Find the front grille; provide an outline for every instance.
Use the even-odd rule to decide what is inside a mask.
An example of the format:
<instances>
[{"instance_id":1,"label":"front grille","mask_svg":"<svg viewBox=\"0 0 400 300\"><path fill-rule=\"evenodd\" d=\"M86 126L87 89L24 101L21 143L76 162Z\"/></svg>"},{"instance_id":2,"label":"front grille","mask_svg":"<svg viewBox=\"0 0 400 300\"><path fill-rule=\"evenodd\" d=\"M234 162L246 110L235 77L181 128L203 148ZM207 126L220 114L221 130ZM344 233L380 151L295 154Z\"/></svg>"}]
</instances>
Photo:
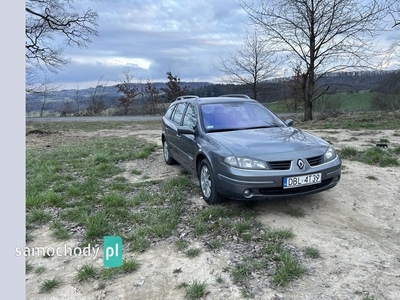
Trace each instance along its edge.
<instances>
[{"instance_id":1,"label":"front grille","mask_svg":"<svg viewBox=\"0 0 400 300\"><path fill-rule=\"evenodd\" d=\"M271 170L289 170L291 165L291 161L290 160L288 161L280 161L268 162L269 166Z\"/></svg>"},{"instance_id":2,"label":"front grille","mask_svg":"<svg viewBox=\"0 0 400 300\"><path fill-rule=\"evenodd\" d=\"M311 167L312 166L317 166L321 164L322 164L323 160L323 156L317 156L315 157L307 158L307 160Z\"/></svg>"},{"instance_id":3,"label":"front grille","mask_svg":"<svg viewBox=\"0 0 400 300\"><path fill-rule=\"evenodd\" d=\"M324 180L321 183L314 185L305 186L296 188L284 189L282 188L284 187L274 188L260 188L259 191L260 194L268 196L285 195L293 195L300 194L324 187L328 185L332 182L332 178Z\"/></svg>"}]
</instances>

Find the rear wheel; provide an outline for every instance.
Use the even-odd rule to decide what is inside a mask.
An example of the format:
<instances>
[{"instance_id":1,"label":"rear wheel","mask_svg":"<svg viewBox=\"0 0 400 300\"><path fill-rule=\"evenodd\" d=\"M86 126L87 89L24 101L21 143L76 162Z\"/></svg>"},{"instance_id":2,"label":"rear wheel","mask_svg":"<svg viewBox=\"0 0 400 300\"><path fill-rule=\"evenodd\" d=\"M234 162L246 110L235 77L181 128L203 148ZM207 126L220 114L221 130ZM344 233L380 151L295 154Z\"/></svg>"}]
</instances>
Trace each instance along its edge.
<instances>
[{"instance_id":1,"label":"rear wheel","mask_svg":"<svg viewBox=\"0 0 400 300\"><path fill-rule=\"evenodd\" d=\"M201 192L204 200L209 204L216 204L222 201L223 201L223 197L219 194L217 193L215 183L214 174L210 164L208 160L207 159L203 159L200 164L198 169L199 175L198 173L199 179Z\"/></svg>"},{"instance_id":2,"label":"rear wheel","mask_svg":"<svg viewBox=\"0 0 400 300\"><path fill-rule=\"evenodd\" d=\"M176 164L176 161L171 157L168 145L166 140L164 138L163 143L163 156L166 163L166 164L171 165Z\"/></svg>"}]
</instances>

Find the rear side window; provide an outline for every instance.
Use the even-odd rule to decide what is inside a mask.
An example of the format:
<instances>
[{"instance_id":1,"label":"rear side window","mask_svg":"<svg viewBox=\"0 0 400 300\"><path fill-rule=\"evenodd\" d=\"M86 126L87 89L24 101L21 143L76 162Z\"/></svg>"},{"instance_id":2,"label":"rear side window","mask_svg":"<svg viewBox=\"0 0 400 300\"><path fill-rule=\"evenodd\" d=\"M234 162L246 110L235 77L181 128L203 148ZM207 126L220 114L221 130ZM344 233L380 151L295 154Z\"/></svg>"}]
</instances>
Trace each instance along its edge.
<instances>
[{"instance_id":1,"label":"rear side window","mask_svg":"<svg viewBox=\"0 0 400 300\"><path fill-rule=\"evenodd\" d=\"M165 116L167 119L171 119L171 115L176 105L174 104L172 105L170 105L170 106L167 111L166 110Z\"/></svg>"},{"instance_id":2,"label":"rear side window","mask_svg":"<svg viewBox=\"0 0 400 300\"><path fill-rule=\"evenodd\" d=\"M172 119L175 123L180 124L182 117L186 104L184 103L179 103L176 108L173 114Z\"/></svg>"},{"instance_id":3,"label":"rear side window","mask_svg":"<svg viewBox=\"0 0 400 300\"><path fill-rule=\"evenodd\" d=\"M197 122L196 117L196 112L195 107L191 104L189 104L185 114L184 120L183 121L183 125L194 129L196 125Z\"/></svg>"}]
</instances>

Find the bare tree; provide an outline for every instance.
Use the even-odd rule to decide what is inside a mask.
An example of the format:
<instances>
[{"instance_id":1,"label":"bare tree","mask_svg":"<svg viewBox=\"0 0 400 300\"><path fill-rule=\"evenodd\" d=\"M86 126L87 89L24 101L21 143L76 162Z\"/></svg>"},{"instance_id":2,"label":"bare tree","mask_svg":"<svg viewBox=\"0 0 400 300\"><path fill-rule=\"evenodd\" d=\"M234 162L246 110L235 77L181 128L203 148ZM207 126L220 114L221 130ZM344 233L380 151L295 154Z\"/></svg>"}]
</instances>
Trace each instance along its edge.
<instances>
[{"instance_id":1,"label":"bare tree","mask_svg":"<svg viewBox=\"0 0 400 300\"><path fill-rule=\"evenodd\" d=\"M44 82L40 84L41 85L37 87L36 86L34 94L38 94L42 97L42 101L39 116L42 117L45 109L45 105L46 105L49 99L50 94L58 90L59 90L60 86L55 84L54 83L52 79L46 76L44 78Z\"/></svg>"},{"instance_id":2,"label":"bare tree","mask_svg":"<svg viewBox=\"0 0 400 300\"><path fill-rule=\"evenodd\" d=\"M102 111L103 111L105 107L104 102L104 91L106 87L108 82L104 83L106 84L101 84L101 83L103 76L101 76L97 83L96 87L94 88L92 93L90 97L90 101L88 106L87 109L87 114L90 115L100 115Z\"/></svg>"},{"instance_id":3,"label":"bare tree","mask_svg":"<svg viewBox=\"0 0 400 300\"><path fill-rule=\"evenodd\" d=\"M216 69L224 73L228 77L222 78L223 82L234 84L243 84L249 86L253 93L252 98L257 99L259 94L266 88L262 83L273 76L279 64L278 58L276 56L274 51L270 51L268 47L269 45L266 41L262 40L255 30L253 33L247 33L242 49L238 49L235 53L231 53L227 58L221 58L221 62L220 66L215 66Z\"/></svg>"},{"instance_id":4,"label":"bare tree","mask_svg":"<svg viewBox=\"0 0 400 300\"><path fill-rule=\"evenodd\" d=\"M396 31L398 36L397 37L397 38L392 44L388 51L388 56L390 57L395 56L400 57L400 34L399 36L400 30L400 3L396 3L393 7L392 11L390 11L390 14L393 20L393 22L392 31Z\"/></svg>"},{"instance_id":5,"label":"bare tree","mask_svg":"<svg viewBox=\"0 0 400 300\"><path fill-rule=\"evenodd\" d=\"M152 83L149 79L148 79L144 87L144 94L143 92L144 98L144 104L145 110L148 114L152 114L152 115L156 114L158 106L160 102L160 94L158 90Z\"/></svg>"},{"instance_id":6,"label":"bare tree","mask_svg":"<svg viewBox=\"0 0 400 300\"><path fill-rule=\"evenodd\" d=\"M288 111L293 112L298 112L299 109L302 102L303 79L301 71L300 65L296 65L293 69L294 74L288 82L289 91L289 95L283 101L284 106Z\"/></svg>"},{"instance_id":7,"label":"bare tree","mask_svg":"<svg viewBox=\"0 0 400 300\"><path fill-rule=\"evenodd\" d=\"M61 116L67 116L73 113L73 108L72 101L71 101L68 99L63 99L62 102Z\"/></svg>"},{"instance_id":8,"label":"bare tree","mask_svg":"<svg viewBox=\"0 0 400 300\"><path fill-rule=\"evenodd\" d=\"M137 96L141 94L138 90L138 87L131 81L134 77L134 75L130 75L130 71L128 67L124 72L124 76L125 76L124 80L120 83L116 85L118 92L122 92L123 94L121 97L120 95L118 107L122 109L124 115L129 115L127 114L131 111L135 111L135 104Z\"/></svg>"},{"instance_id":9,"label":"bare tree","mask_svg":"<svg viewBox=\"0 0 400 300\"><path fill-rule=\"evenodd\" d=\"M303 85L304 120L313 120L313 102L326 92L326 88L318 88L317 80L327 72L331 72L347 68L357 68L371 66L371 57L375 54L373 50L374 42L370 37L377 33L381 26L381 22L387 14L387 9L393 4L393 0L274 0L262 0L259 5L247 4L245 0L239 0L239 4L248 14L251 20L262 32L265 39L269 41L274 50L289 54L287 58L301 62Z\"/></svg>"},{"instance_id":10,"label":"bare tree","mask_svg":"<svg viewBox=\"0 0 400 300\"><path fill-rule=\"evenodd\" d=\"M395 3L392 10L389 12L393 19L393 24L392 28L394 28L398 26L400 27L400 3Z\"/></svg>"},{"instance_id":11,"label":"bare tree","mask_svg":"<svg viewBox=\"0 0 400 300\"><path fill-rule=\"evenodd\" d=\"M50 42L57 37L62 38L66 46L74 45L85 49L91 41L91 36L97 36L97 22L98 14L89 8L85 11L81 15L74 11L73 0L26 0L26 37L25 42L27 63L37 66L44 66L49 70L55 72L68 62L63 56L63 47L54 45Z\"/></svg>"},{"instance_id":12,"label":"bare tree","mask_svg":"<svg viewBox=\"0 0 400 300\"><path fill-rule=\"evenodd\" d=\"M173 76L171 70L166 73L168 80L167 84L166 82L167 87L165 88L161 88L162 91L165 92L167 102L171 102L175 100L177 97L182 96L187 94L187 86L181 87L181 80L177 75Z\"/></svg>"},{"instance_id":13,"label":"bare tree","mask_svg":"<svg viewBox=\"0 0 400 300\"><path fill-rule=\"evenodd\" d=\"M79 116L80 113L80 103L79 88L79 84L77 84L75 91L75 99L76 107L76 111Z\"/></svg>"}]
</instances>

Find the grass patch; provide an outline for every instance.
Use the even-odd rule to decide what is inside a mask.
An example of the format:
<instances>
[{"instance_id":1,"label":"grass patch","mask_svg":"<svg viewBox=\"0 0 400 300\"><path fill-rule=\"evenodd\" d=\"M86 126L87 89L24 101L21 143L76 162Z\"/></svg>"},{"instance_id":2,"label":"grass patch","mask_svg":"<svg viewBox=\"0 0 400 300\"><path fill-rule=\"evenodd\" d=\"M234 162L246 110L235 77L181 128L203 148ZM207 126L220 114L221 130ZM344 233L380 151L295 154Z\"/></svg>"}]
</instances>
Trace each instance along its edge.
<instances>
[{"instance_id":1,"label":"grass patch","mask_svg":"<svg viewBox=\"0 0 400 300\"><path fill-rule=\"evenodd\" d=\"M241 288L240 291L243 298L246 299L254 298L250 291L248 290L250 289L245 288Z\"/></svg>"},{"instance_id":2,"label":"grass patch","mask_svg":"<svg viewBox=\"0 0 400 300\"><path fill-rule=\"evenodd\" d=\"M192 258L199 256L201 251L199 248L192 248L188 249L185 253L187 257Z\"/></svg>"},{"instance_id":3,"label":"grass patch","mask_svg":"<svg viewBox=\"0 0 400 300\"><path fill-rule=\"evenodd\" d=\"M87 281L90 279L94 279L98 277L99 272L95 266L90 264L86 264L84 265L78 269L77 275L76 277L77 281L81 282L83 281Z\"/></svg>"},{"instance_id":4,"label":"grass patch","mask_svg":"<svg viewBox=\"0 0 400 300\"><path fill-rule=\"evenodd\" d=\"M336 137L332 136L322 136L324 137L320 137L323 139L329 143L329 144L333 144L339 141L340 140Z\"/></svg>"},{"instance_id":5,"label":"grass patch","mask_svg":"<svg viewBox=\"0 0 400 300\"><path fill-rule=\"evenodd\" d=\"M313 259L320 258L321 254L320 256L320 251L317 249L313 247L307 247L304 249L304 253L306 257L313 258Z\"/></svg>"},{"instance_id":6,"label":"grass patch","mask_svg":"<svg viewBox=\"0 0 400 300\"><path fill-rule=\"evenodd\" d=\"M49 213L48 213L42 209L38 208L34 208L28 211L26 218L26 222L29 224L42 225L48 223L52 218L51 214Z\"/></svg>"},{"instance_id":7,"label":"grass patch","mask_svg":"<svg viewBox=\"0 0 400 300\"><path fill-rule=\"evenodd\" d=\"M222 242L220 240L216 239L211 239L211 240L207 242L207 245L208 249L213 250L218 249L222 247Z\"/></svg>"},{"instance_id":8,"label":"grass patch","mask_svg":"<svg viewBox=\"0 0 400 300\"><path fill-rule=\"evenodd\" d=\"M365 177L370 180L377 181L378 179L378 178L372 175L369 175Z\"/></svg>"},{"instance_id":9,"label":"grass patch","mask_svg":"<svg viewBox=\"0 0 400 300\"><path fill-rule=\"evenodd\" d=\"M115 278L115 277L118 272L117 268L103 268L101 272L101 279L104 280L111 280Z\"/></svg>"},{"instance_id":10,"label":"grass patch","mask_svg":"<svg viewBox=\"0 0 400 300\"><path fill-rule=\"evenodd\" d=\"M306 214L303 208L299 207L291 207L286 213L291 216L299 218L302 217L304 217Z\"/></svg>"},{"instance_id":11,"label":"grass patch","mask_svg":"<svg viewBox=\"0 0 400 300\"><path fill-rule=\"evenodd\" d=\"M84 224L86 228L85 237L85 243L89 244L95 244L97 240L101 240L104 236L111 235L112 235L111 223L109 220L107 215L103 212L98 212L93 215L89 216L86 220Z\"/></svg>"},{"instance_id":12,"label":"grass patch","mask_svg":"<svg viewBox=\"0 0 400 300\"><path fill-rule=\"evenodd\" d=\"M220 275L219 274L216 278L216 283L221 284L225 283L224 282L224 280L222 276Z\"/></svg>"},{"instance_id":13,"label":"grass patch","mask_svg":"<svg viewBox=\"0 0 400 300\"><path fill-rule=\"evenodd\" d=\"M263 237L265 241L271 242L274 243L278 243L282 241L283 240L288 239L294 237L294 235L293 231L289 229L276 230L268 229L268 227Z\"/></svg>"},{"instance_id":14,"label":"grass patch","mask_svg":"<svg viewBox=\"0 0 400 300\"><path fill-rule=\"evenodd\" d=\"M124 197L122 195L115 193L111 193L106 195L101 199L101 200L104 206L107 207L112 207L114 208L123 207L126 205L126 201Z\"/></svg>"},{"instance_id":15,"label":"grass patch","mask_svg":"<svg viewBox=\"0 0 400 300\"><path fill-rule=\"evenodd\" d=\"M187 176L179 176L171 179L167 182L161 187L161 192L166 193L170 192L171 191L182 191L186 189L191 186L192 186L192 183L189 177Z\"/></svg>"},{"instance_id":16,"label":"grass patch","mask_svg":"<svg viewBox=\"0 0 400 300\"><path fill-rule=\"evenodd\" d=\"M218 206L208 206L196 212L191 221L191 225L195 228L193 229L194 235L198 237L207 234L212 234L216 236L223 234L238 235L243 239L248 240L251 235L257 235L257 230L262 227L256 219L255 216L255 212L252 208L245 205L242 205L227 207L220 205Z\"/></svg>"},{"instance_id":17,"label":"grass patch","mask_svg":"<svg viewBox=\"0 0 400 300\"><path fill-rule=\"evenodd\" d=\"M333 128L338 129L359 130L363 129L380 130L397 130L400 126L400 112L396 111L390 112L377 112L373 111L369 112L368 111L364 112L354 113L350 115L346 114L342 114L336 117L326 118L319 120L317 115L314 116L315 120L311 122L304 122L299 119L295 118L295 125L303 129L327 129L331 130Z\"/></svg>"},{"instance_id":18,"label":"grass patch","mask_svg":"<svg viewBox=\"0 0 400 300\"><path fill-rule=\"evenodd\" d=\"M202 298L205 294L207 283L204 281L202 282L195 280L190 284L185 285L185 289L186 291L185 295L185 299L191 300L198 299Z\"/></svg>"},{"instance_id":19,"label":"grass patch","mask_svg":"<svg viewBox=\"0 0 400 300\"><path fill-rule=\"evenodd\" d=\"M140 264L136 259L132 258L127 258L129 259L124 259L122 264L120 267L114 268L103 268L100 275L102 280L111 280L115 278L118 274L124 274L131 273L139 269L140 268Z\"/></svg>"},{"instance_id":20,"label":"grass patch","mask_svg":"<svg viewBox=\"0 0 400 300\"><path fill-rule=\"evenodd\" d=\"M136 252L142 252L148 249L148 247L149 249L151 244L149 239L145 236L147 235L142 233L143 232L136 231L126 238L128 239L127 240L131 242L130 250Z\"/></svg>"},{"instance_id":21,"label":"grass patch","mask_svg":"<svg viewBox=\"0 0 400 300\"><path fill-rule=\"evenodd\" d=\"M32 272L33 268L34 270L33 264L32 264L28 261L26 261L25 264L25 273L27 274L31 272Z\"/></svg>"},{"instance_id":22,"label":"grass patch","mask_svg":"<svg viewBox=\"0 0 400 300\"><path fill-rule=\"evenodd\" d=\"M134 169L133 170L132 169L130 173L133 175L141 175L142 173L142 171Z\"/></svg>"},{"instance_id":23,"label":"grass patch","mask_svg":"<svg viewBox=\"0 0 400 300\"><path fill-rule=\"evenodd\" d=\"M280 260L280 264L276 271L276 272L273 276L273 281L279 286L287 286L288 282L294 279L298 278L305 272L305 268L300 265L300 263L295 260L292 255L289 251L285 250L281 255Z\"/></svg>"},{"instance_id":24,"label":"grass patch","mask_svg":"<svg viewBox=\"0 0 400 300\"><path fill-rule=\"evenodd\" d=\"M118 272L125 273L131 273L139 269L140 265L138 261L134 258L127 258L129 259L124 259L122 265L118 268Z\"/></svg>"},{"instance_id":25,"label":"grass patch","mask_svg":"<svg viewBox=\"0 0 400 300\"><path fill-rule=\"evenodd\" d=\"M48 279L43 282L40 286L40 292L43 293L49 293L60 286L62 283L62 281L61 280L57 278L52 278L54 279Z\"/></svg>"},{"instance_id":26,"label":"grass patch","mask_svg":"<svg viewBox=\"0 0 400 300\"><path fill-rule=\"evenodd\" d=\"M42 266L35 268L34 273L39 275L45 272L46 271L46 267Z\"/></svg>"},{"instance_id":27,"label":"grass patch","mask_svg":"<svg viewBox=\"0 0 400 300\"><path fill-rule=\"evenodd\" d=\"M126 130L134 130L138 128L142 128L158 130L160 129L161 120L155 120L141 121L135 120L134 122L118 121L111 121L103 122L99 121L89 122L27 122L27 126L32 129L52 132L63 131L81 130L87 132L93 132L101 130L119 129Z\"/></svg>"},{"instance_id":28,"label":"grass patch","mask_svg":"<svg viewBox=\"0 0 400 300\"><path fill-rule=\"evenodd\" d=\"M388 149L382 149L378 147L373 147L368 149L364 151L360 151L354 148L350 147L345 147L339 151L339 155L344 159L359 161L365 163L369 165L374 165L382 167L395 166L399 166L399 161L396 156L396 150Z\"/></svg>"},{"instance_id":29,"label":"grass patch","mask_svg":"<svg viewBox=\"0 0 400 300\"><path fill-rule=\"evenodd\" d=\"M188 246L188 242L186 240L180 239L176 241L175 242L174 244L178 251L182 251L186 249Z\"/></svg>"},{"instance_id":30,"label":"grass patch","mask_svg":"<svg viewBox=\"0 0 400 300\"><path fill-rule=\"evenodd\" d=\"M53 236L58 240L68 240L70 237L70 235L68 231L62 224L59 220L57 220L51 225L51 229L53 230Z\"/></svg>"},{"instance_id":31,"label":"grass patch","mask_svg":"<svg viewBox=\"0 0 400 300\"><path fill-rule=\"evenodd\" d=\"M386 138L382 138L378 141L381 143L390 143L390 141Z\"/></svg>"},{"instance_id":32,"label":"grass patch","mask_svg":"<svg viewBox=\"0 0 400 300\"><path fill-rule=\"evenodd\" d=\"M400 155L400 146L397 146L393 149L392 150L395 155Z\"/></svg>"},{"instance_id":33,"label":"grass patch","mask_svg":"<svg viewBox=\"0 0 400 300\"><path fill-rule=\"evenodd\" d=\"M240 263L236 265L235 265L231 273L232 277L234 283L238 283L245 280L247 277L247 276L251 274L252 269L250 265L245 263Z\"/></svg>"}]
</instances>

